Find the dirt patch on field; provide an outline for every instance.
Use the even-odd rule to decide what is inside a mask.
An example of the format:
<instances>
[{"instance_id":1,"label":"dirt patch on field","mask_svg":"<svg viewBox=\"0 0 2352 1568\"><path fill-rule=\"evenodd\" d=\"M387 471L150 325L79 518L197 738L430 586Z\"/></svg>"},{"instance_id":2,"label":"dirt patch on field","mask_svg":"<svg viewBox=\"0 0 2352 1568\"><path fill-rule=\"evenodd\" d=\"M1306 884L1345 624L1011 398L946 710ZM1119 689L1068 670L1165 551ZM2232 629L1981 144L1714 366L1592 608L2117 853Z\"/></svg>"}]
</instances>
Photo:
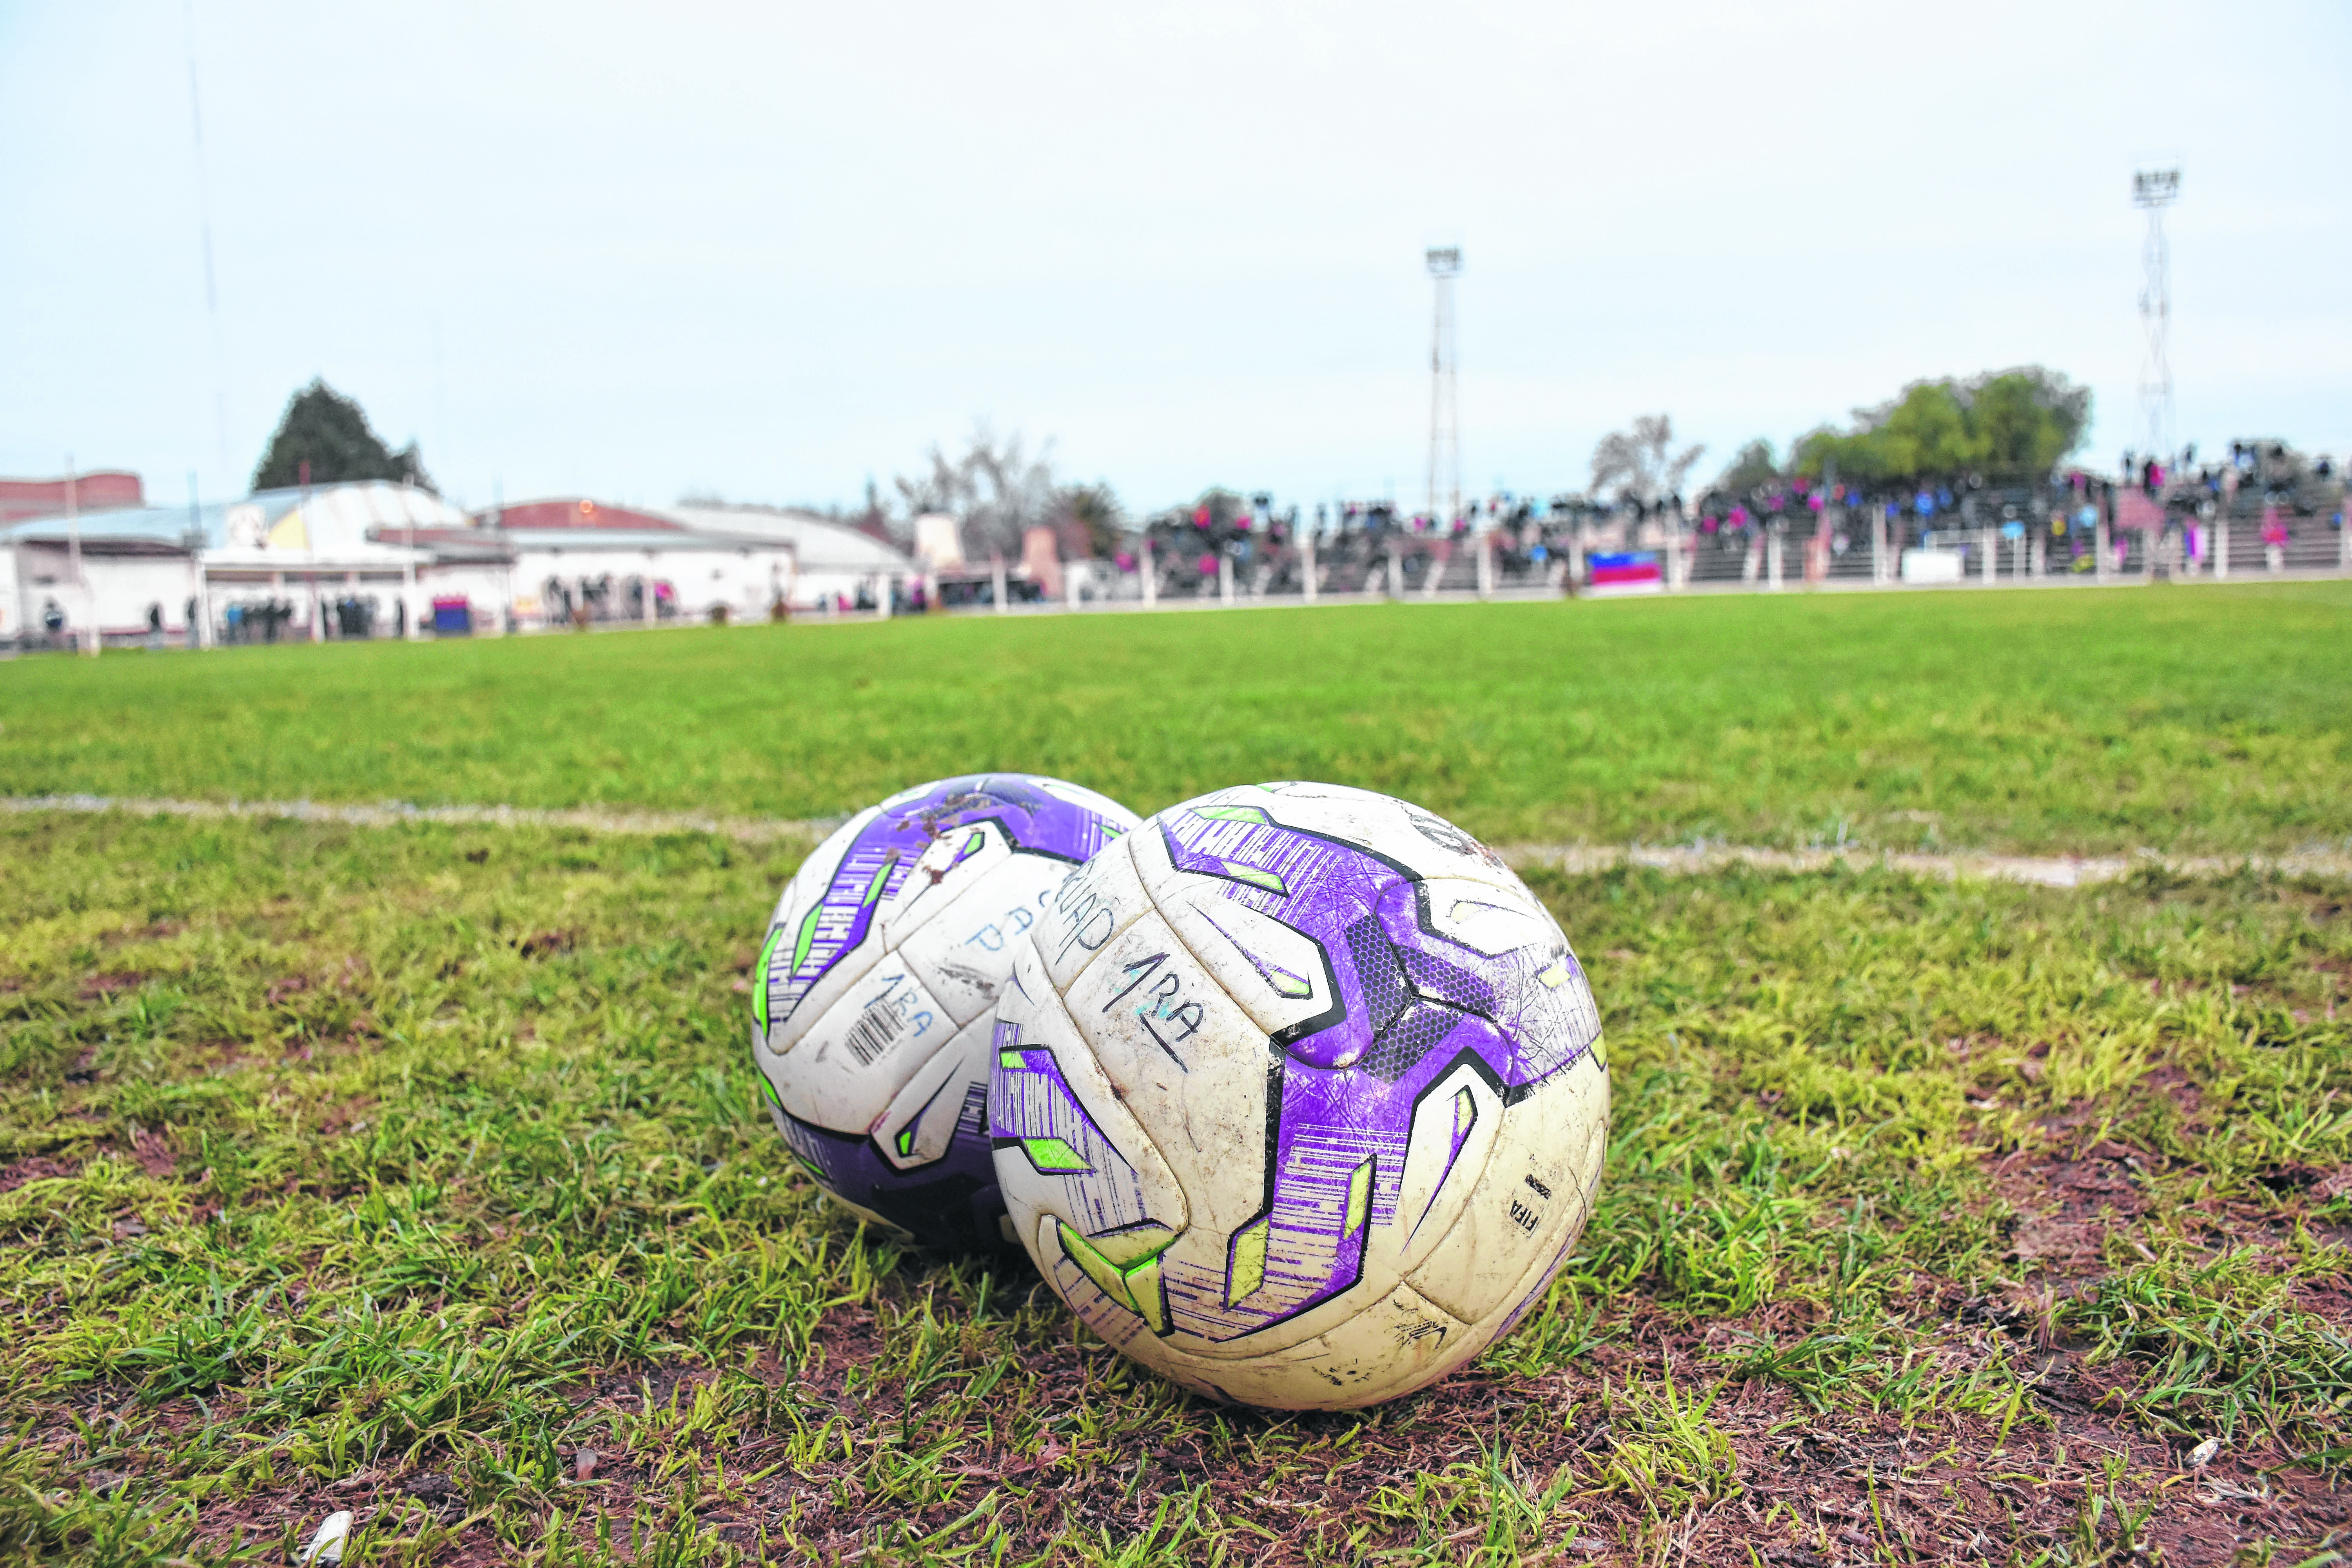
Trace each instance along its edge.
<instances>
[{"instance_id":1,"label":"dirt patch on field","mask_svg":"<svg viewBox=\"0 0 2352 1568\"><path fill-rule=\"evenodd\" d=\"M1861 1409L1814 1412L1781 1384L1759 1378L1722 1386L1705 1415L1721 1446L1685 1458L1687 1498L1670 1513L1637 1501L1632 1474L1655 1475L1672 1443L1622 1393L1631 1378L1705 1390L1722 1375L1696 1332L1650 1315L1569 1370L1535 1379L1462 1375L1430 1392L1367 1415L1219 1412L1226 1436L1195 1415L1111 1453L1055 1435L1022 1452L980 1432L941 1468L949 1494L919 1510L869 1497L845 1452L894 1444L930 1401L895 1385L845 1388L846 1370L872 1366L881 1340L869 1311L828 1313L802 1378L764 1356L770 1387L810 1422L843 1418L841 1438L800 1468L781 1462L794 1434L788 1421L758 1422L708 1455L696 1480L695 1528L773 1560L849 1561L919 1538L947 1552L1000 1526L1024 1558L1082 1532L1118 1542L1141 1537L1166 1500L1198 1495L1250 1561L1272 1564L1351 1560L1412 1542L1416 1515L1440 1521L1440 1561L1465 1558L1489 1538L1489 1518L1448 1516L1447 1497L1499 1471L1524 1498L1538 1498L1564 1468L1575 1478L1560 1506L1517 1543L1531 1560L1740 1565L1996 1560L2063 1543L2077 1560L2222 1566L2265 1541L2316 1549L2352 1521L2345 1496L2274 1450L2226 1448L2205 1464L2113 1414L2123 1370L2089 1368L2071 1351L2033 1353L2028 1401L2011 1419L1957 1414L1914 1425ZM426 1455L412 1468L272 1490L205 1513L207 1542L260 1539L351 1507L360 1526L395 1535L460 1525L473 1504L448 1458ZM599 1442L585 1480L571 1447L549 1497L585 1547L602 1526L626 1551L637 1510L672 1504L678 1480ZM712 1369L665 1364L613 1373L573 1394L582 1417L688 1404ZM1021 1374L1051 1410L1074 1415L1117 1362L1108 1350L1062 1342L1033 1348ZM1954 1367L2018 1354L2032 1325L1981 1322L1924 1337ZM434 1560L460 1565L502 1560L500 1544L478 1524L442 1544Z\"/></svg>"},{"instance_id":2,"label":"dirt patch on field","mask_svg":"<svg viewBox=\"0 0 2352 1568\"><path fill-rule=\"evenodd\" d=\"M148 978L144 973L133 971L110 971L94 973L83 978L77 994L82 1001L102 1000L124 992L137 989Z\"/></svg>"},{"instance_id":3,"label":"dirt patch on field","mask_svg":"<svg viewBox=\"0 0 2352 1568\"><path fill-rule=\"evenodd\" d=\"M72 1176L79 1173L79 1165L43 1156L32 1156L0 1166L0 1194L12 1191L32 1181Z\"/></svg>"},{"instance_id":4,"label":"dirt patch on field","mask_svg":"<svg viewBox=\"0 0 2352 1568\"><path fill-rule=\"evenodd\" d=\"M2018 1151L1991 1164L1994 1192L2012 1210L2009 1259L2026 1270L2064 1282L2103 1272L2109 1237L2125 1234L2147 1205L2140 1184L2153 1157L2110 1140L2104 1140L2073 1158L2043 1150Z\"/></svg>"}]
</instances>

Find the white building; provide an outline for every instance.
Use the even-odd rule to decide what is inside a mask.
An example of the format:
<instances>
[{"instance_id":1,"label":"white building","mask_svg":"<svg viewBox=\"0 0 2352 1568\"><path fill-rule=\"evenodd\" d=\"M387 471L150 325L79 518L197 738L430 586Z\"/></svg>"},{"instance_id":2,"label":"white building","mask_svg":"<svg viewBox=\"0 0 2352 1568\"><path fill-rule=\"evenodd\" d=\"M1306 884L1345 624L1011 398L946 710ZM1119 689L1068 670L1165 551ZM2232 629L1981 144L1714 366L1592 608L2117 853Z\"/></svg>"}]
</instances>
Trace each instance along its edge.
<instances>
[{"instance_id":1,"label":"white building","mask_svg":"<svg viewBox=\"0 0 2352 1568\"><path fill-rule=\"evenodd\" d=\"M529 503L475 518L425 492L381 482L257 494L236 503L127 510L30 520L0 528L0 648L82 641L212 643L398 635L409 628L485 633L566 624L765 618L779 601L796 607L884 605L917 574L908 557L856 530L804 514L726 510L618 508L579 498Z\"/></svg>"}]
</instances>

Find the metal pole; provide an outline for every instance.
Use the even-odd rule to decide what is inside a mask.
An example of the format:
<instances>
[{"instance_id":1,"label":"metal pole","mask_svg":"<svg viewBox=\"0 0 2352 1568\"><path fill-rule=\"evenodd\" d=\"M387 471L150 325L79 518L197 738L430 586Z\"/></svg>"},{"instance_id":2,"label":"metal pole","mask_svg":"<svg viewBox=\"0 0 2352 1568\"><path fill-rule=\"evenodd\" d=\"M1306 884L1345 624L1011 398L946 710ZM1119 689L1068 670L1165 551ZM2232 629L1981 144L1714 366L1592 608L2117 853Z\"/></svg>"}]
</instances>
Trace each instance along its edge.
<instances>
[{"instance_id":1,"label":"metal pole","mask_svg":"<svg viewBox=\"0 0 2352 1568\"><path fill-rule=\"evenodd\" d=\"M1218 576L1220 602L1223 606L1230 607L1234 604L1234 593L1231 556L1221 552L1218 556Z\"/></svg>"},{"instance_id":2,"label":"metal pole","mask_svg":"<svg viewBox=\"0 0 2352 1568\"><path fill-rule=\"evenodd\" d=\"M1980 531L1979 537L1981 549L1980 579L1983 585L1991 586L1996 582L1997 568L1996 554L1998 534L1991 527Z\"/></svg>"},{"instance_id":3,"label":"metal pole","mask_svg":"<svg viewBox=\"0 0 2352 1568\"><path fill-rule=\"evenodd\" d=\"M1318 595L1315 529L1310 526L1302 536L1301 542L1304 601L1308 604L1316 603Z\"/></svg>"},{"instance_id":4,"label":"metal pole","mask_svg":"<svg viewBox=\"0 0 2352 1568\"><path fill-rule=\"evenodd\" d=\"M1432 358L1433 382L1432 418L1426 508L1433 526L1447 527L1461 512L1455 342L1452 285L1462 266L1459 247L1428 247L1424 258L1435 289ZM1447 508L1440 513L1441 499Z\"/></svg>"},{"instance_id":5,"label":"metal pole","mask_svg":"<svg viewBox=\"0 0 2352 1568\"><path fill-rule=\"evenodd\" d=\"M1004 614L1008 612L1008 606L1006 602L1008 586L1006 571L1001 552L992 555L992 579L994 613Z\"/></svg>"},{"instance_id":6,"label":"metal pole","mask_svg":"<svg viewBox=\"0 0 2352 1568\"><path fill-rule=\"evenodd\" d=\"M2222 480L2222 494L2213 529L2215 574L2218 580L2226 580L2229 574L2229 552L2231 515L2239 481L2237 470L2233 465L2224 475Z\"/></svg>"},{"instance_id":7,"label":"metal pole","mask_svg":"<svg viewBox=\"0 0 2352 1568\"><path fill-rule=\"evenodd\" d=\"M2095 582L2104 585L2108 580L2110 569L2109 547L2110 534L2109 509L2112 502L2112 489L2095 510Z\"/></svg>"},{"instance_id":8,"label":"metal pole","mask_svg":"<svg viewBox=\"0 0 2352 1568\"><path fill-rule=\"evenodd\" d=\"M1881 503L1872 502L1871 509L1873 522L1873 579L1875 585L1885 586L1892 581L1893 575L1887 557L1887 531L1885 508Z\"/></svg>"},{"instance_id":9,"label":"metal pole","mask_svg":"<svg viewBox=\"0 0 2352 1568\"><path fill-rule=\"evenodd\" d=\"M1139 563L1143 606L1148 609L1157 607L1156 571L1151 542L1147 533L1142 542Z\"/></svg>"},{"instance_id":10,"label":"metal pole","mask_svg":"<svg viewBox=\"0 0 2352 1568\"><path fill-rule=\"evenodd\" d=\"M404 480L404 501L407 556L404 569L404 599L406 623L405 633L407 641L422 641L421 617L416 601L417 574L415 558L415 548L413 501L414 478ZM304 503L307 510L307 490ZM305 526L307 535L307 515Z\"/></svg>"},{"instance_id":11,"label":"metal pole","mask_svg":"<svg viewBox=\"0 0 2352 1568\"><path fill-rule=\"evenodd\" d=\"M1477 597L1483 602L1492 600L1494 586L1494 577L1492 546L1492 529L1481 530L1474 538L1474 547L1476 552Z\"/></svg>"},{"instance_id":12,"label":"metal pole","mask_svg":"<svg viewBox=\"0 0 2352 1568\"><path fill-rule=\"evenodd\" d=\"M78 479L74 457L68 454L66 485L68 513L69 568L79 604L76 639L86 655L96 658L100 650L100 640L97 627L95 602L84 574L79 526Z\"/></svg>"}]
</instances>

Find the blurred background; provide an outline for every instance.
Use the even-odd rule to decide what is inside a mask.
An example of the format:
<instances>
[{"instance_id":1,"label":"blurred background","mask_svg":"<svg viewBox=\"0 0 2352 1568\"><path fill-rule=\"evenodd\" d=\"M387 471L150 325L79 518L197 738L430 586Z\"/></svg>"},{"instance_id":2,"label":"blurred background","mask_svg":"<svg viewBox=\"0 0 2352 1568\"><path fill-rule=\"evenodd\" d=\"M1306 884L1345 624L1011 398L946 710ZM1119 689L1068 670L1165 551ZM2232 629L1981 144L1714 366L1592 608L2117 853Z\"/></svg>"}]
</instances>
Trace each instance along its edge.
<instances>
[{"instance_id":1,"label":"blurred background","mask_svg":"<svg viewBox=\"0 0 2352 1568\"><path fill-rule=\"evenodd\" d=\"M2351 12L2334 5L1865 6L1190 5L1179 7L317 6L161 2L0 6L0 473L53 475L64 461L140 471L162 498L241 493L291 395L317 375L360 402L391 447L415 441L435 485L460 507L557 492L662 504L690 496L850 508L983 424L1147 511L1220 485L1300 500L1421 495L1430 423L1428 244L1459 243L1460 454L1465 488L1544 494L1584 486L1595 442L1638 413L1669 412L1709 479L1750 438L1790 439L1921 379L2042 363L2095 393L2082 453L2109 468L2135 440L2142 223L2129 176L2152 157L2184 170L2170 223L2179 435L2206 447L2275 433L2315 451L2352 445Z\"/></svg>"}]
</instances>

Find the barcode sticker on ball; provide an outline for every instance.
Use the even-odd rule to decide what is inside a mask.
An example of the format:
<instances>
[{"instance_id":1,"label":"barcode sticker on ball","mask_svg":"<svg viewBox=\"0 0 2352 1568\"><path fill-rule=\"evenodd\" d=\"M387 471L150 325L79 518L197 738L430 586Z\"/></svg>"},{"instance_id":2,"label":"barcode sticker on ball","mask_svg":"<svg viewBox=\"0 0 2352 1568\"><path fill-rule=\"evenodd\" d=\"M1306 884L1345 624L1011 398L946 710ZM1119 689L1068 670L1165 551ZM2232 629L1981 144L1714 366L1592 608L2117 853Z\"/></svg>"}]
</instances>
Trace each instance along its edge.
<instances>
[{"instance_id":1,"label":"barcode sticker on ball","mask_svg":"<svg viewBox=\"0 0 2352 1568\"><path fill-rule=\"evenodd\" d=\"M869 1006L865 1013L845 1034L845 1042L861 1066L869 1067L903 1037L907 1028L907 1021L887 998Z\"/></svg>"}]
</instances>

